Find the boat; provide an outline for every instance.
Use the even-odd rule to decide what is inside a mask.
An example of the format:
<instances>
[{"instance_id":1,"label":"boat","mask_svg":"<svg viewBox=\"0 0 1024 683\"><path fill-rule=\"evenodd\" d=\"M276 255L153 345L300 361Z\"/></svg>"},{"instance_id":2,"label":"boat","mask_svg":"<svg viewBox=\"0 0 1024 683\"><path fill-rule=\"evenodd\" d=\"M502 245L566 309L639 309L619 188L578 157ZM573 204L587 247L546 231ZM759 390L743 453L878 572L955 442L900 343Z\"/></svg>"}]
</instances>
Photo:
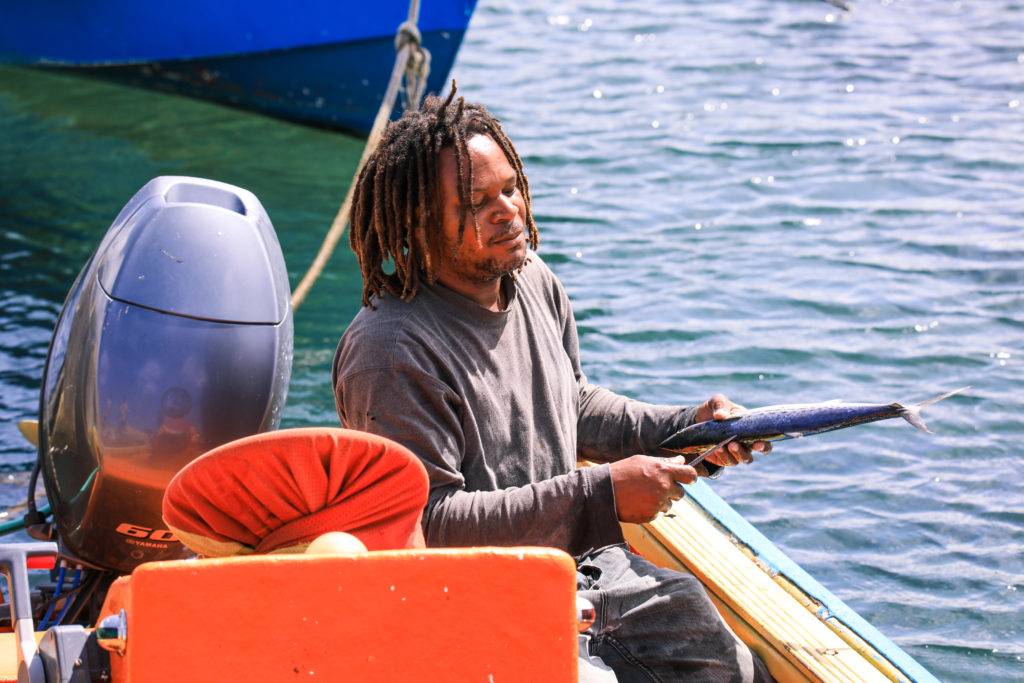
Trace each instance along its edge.
<instances>
[{"instance_id":1,"label":"boat","mask_svg":"<svg viewBox=\"0 0 1024 683\"><path fill-rule=\"evenodd\" d=\"M414 0L411 13L409 0L384 0L370 4L327 0L263 0L216 3L182 0L171 5L151 1L115 0L108 2L62 0L55 2L5 3L0 29L0 62L100 77L122 83L188 95L297 122L365 136L370 132L392 72L400 26L414 18L406 34L417 39L430 54L426 91L442 92L477 0Z\"/></svg>"},{"instance_id":2,"label":"boat","mask_svg":"<svg viewBox=\"0 0 1024 683\"><path fill-rule=\"evenodd\" d=\"M806 572L701 480L687 488L687 495L667 513L644 525L623 525L624 535L632 548L657 565L692 573L701 580L722 616L744 642L760 655L777 681L845 681L849 682L888 681L938 683L929 671Z\"/></svg>"},{"instance_id":3,"label":"boat","mask_svg":"<svg viewBox=\"0 0 1024 683\"><path fill-rule=\"evenodd\" d=\"M334 511L325 531L347 533L358 543L309 552L318 543L265 547L220 539L209 550L197 548L187 516L201 498L188 482L213 482L214 501L233 461L238 471L254 471L264 458L296 453L300 448L254 450L254 444L336 438L331 454L366 475L350 431L335 427L279 429L290 369L292 325L287 272L270 220L253 194L225 183L177 176L154 178L130 199L77 277L56 324L42 383L39 422L22 429L36 444L49 507L37 507L31 493L24 522L35 542L0 544L0 569L9 581L9 629L0 634L0 681L100 681L125 682L280 680L576 680L581 635L593 620L592 608L576 598L574 562L561 550L534 547L427 549L416 534L427 486L425 471L411 452L410 484L369 480L350 488L375 500L374 519L392 517L394 494L380 495L381 486L421 492L413 524L387 542L371 543L360 525L339 525L335 500L324 496L319 507L294 513L284 524L321 524L321 511ZM934 676L792 561L701 481L667 512L646 525L622 525L628 543L652 562L696 575L736 634L761 656L777 681L896 681L933 683Z\"/></svg>"}]
</instances>

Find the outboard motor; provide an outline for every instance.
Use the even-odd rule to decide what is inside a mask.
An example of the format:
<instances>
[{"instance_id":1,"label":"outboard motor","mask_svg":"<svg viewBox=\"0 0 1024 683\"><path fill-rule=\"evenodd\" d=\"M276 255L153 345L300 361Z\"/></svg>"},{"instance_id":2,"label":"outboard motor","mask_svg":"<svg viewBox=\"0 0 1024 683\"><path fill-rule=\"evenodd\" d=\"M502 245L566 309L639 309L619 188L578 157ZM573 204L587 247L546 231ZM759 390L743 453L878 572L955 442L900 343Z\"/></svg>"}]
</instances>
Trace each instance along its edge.
<instances>
[{"instance_id":1,"label":"outboard motor","mask_svg":"<svg viewBox=\"0 0 1024 683\"><path fill-rule=\"evenodd\" d=\"M220 182L184 177L159 177L146 184L125 206L72 286L56 324L44 372L39 418L39 458L46 491L52 509L61 556L69 563L119 575L146 561L182 558L190 555L161 521L161 502L167 483L185 464L219 444L279 426L290 375L293 337L288 277L280 247L267 214L254 194Z\"/></svg>"}]
</instances>

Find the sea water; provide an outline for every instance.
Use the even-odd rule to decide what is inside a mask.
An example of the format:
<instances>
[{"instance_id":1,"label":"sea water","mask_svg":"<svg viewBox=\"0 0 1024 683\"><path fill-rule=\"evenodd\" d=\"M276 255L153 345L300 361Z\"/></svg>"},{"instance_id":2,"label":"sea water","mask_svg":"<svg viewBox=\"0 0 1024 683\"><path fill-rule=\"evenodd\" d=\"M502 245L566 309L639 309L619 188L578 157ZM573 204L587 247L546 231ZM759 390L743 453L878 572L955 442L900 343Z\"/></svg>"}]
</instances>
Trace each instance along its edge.
<instances>
[{"instance_id":1,"label":"sea water","mask_svg":"<svg viewBox=\"0 0 1024 683\"><path fill-rule=\"evenodd\" d=\"M923 411L931 436L895 420L779 444L751 466L733 468L711 486L792 558L943 681L1024 681L1024 497L1021 471L1024 337L1024 4L1007 0L969 3L851 0L852 12L819 0L732 0L569 2L481 0L452 74L465 98L487 104L516 143L529 176L543 254L574 300L585 369L591 381L642 400L689 405L720 391L748 406L829 400L912 403L969 384L972 389ZM241 185L259 196L275 224L295 286L311 261L344 196L364 144L358 140L181 98L64 76L0 67L0 508L21 504L35 451L17 434L17 421L37 416L38 388L50 332L70 284L124 203L151 177L167 174L197 175ZM360 305L358 264L343 243L295 316L295 361L283 426L336 425L329 367L338 338Z\"/></svg>"}]
</instances>

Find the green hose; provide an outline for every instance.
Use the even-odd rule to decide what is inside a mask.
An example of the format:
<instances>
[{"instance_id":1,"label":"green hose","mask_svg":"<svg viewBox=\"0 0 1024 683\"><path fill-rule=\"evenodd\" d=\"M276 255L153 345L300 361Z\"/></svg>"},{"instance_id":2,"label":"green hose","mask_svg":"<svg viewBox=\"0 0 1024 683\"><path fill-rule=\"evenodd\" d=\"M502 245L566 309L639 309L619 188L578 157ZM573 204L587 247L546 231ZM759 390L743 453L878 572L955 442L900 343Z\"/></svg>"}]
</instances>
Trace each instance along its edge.
<instances>
[{"instance_id":1,"label":"green hose","mask_svg":"<svg viewBox=\"0 0 1024 683\"><path fill-rule=\"evenodd\" d=\"M6 523L0 524L0 535L5 535L25 528L24 517L18 519L12 520ZM50 513L50 506L47 504L38 509L38 513L45 516Z\"/></svg>"}]
</instances>

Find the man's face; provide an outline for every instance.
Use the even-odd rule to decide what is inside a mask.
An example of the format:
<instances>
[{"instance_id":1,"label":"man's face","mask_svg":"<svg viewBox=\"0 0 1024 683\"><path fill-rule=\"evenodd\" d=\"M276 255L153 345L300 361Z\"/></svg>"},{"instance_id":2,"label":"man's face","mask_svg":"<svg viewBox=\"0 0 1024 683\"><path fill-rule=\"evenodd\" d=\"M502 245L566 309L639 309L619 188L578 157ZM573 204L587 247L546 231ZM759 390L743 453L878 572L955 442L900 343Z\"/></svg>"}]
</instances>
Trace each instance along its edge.
<instances>
[{"instance_id":1,"label":"man's face","mask_svg":"<svg viewBox=\"0 0 1024 683\"><path fill-rule=\"evenodd\" d=\"M454 150L449 148L442 151L440 165L441 176L442 236L443 247L439 281L461 292L465 288L497 283L503 275L514 271L522 265L526 256L525 200L517 188L517 174L499 147L488 135L476 135L466 142L472 165L471 191L462 244L455 260L451 255L459 235L461 206L459 202L457 167ZM479 240L474 225L474 212L479 231Z\"/></svg>"}]
</instances>

